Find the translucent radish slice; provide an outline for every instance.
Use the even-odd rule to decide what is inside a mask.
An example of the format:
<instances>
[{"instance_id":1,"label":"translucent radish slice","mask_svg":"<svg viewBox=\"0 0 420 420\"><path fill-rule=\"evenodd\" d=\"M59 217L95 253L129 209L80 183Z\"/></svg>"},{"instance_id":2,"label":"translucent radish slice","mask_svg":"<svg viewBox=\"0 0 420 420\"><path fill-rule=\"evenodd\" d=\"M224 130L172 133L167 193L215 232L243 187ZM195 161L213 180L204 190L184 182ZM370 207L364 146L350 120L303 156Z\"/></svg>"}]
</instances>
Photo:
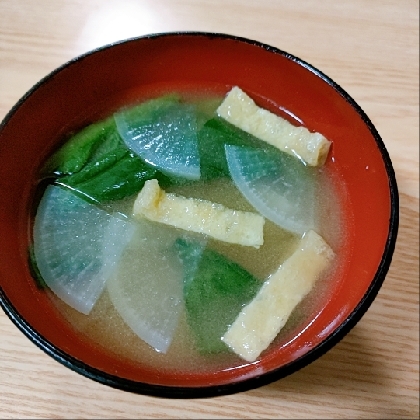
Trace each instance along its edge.
<instances>
[{"instance_id":1,"label":"translucent radish slice","mask_svg":"<svg viewBox=\"0 0 420 420\"><path fill-rule=\"evenodd\" d=\"M160 112L156 113L152 119L145 120L143 114L136 115L129 112L118 113L114 115L118 131L128 147L145 161L168 174L195 180L200 178L200 164L197 134L196 112L193 106L185 104L176 104L165 108Z\"/></svg>"},{"instance_id":2,"label":"translucent radish slice","mask_svg":"<svg viewBox=\"0 0 420 420\"><path fill-rule=\"evenodd\" d=\"M104 288L107 280L114 269L121 255L122 251L130 239L134 229L134 225L124 219L114 216L74 195L70 190L55 186L48 186L40 202L34 223L34 254L39 271L47 286L61 299L70 306L85 314L89 314Z\"/></svg>"},{"instance_id":3,"label":"translucent radish slice","mask_svg":"<svg viewBox=\"0 0 420 420\"><path fill-rule=\"evenodd\" d=\"M298 159L281 152L226 145L225 148L228 165L231 176L235 184L249 202L265 217L284 229L301 235L309 229L316 229L316 214L315 197L316 175L315 170L302 164Z\"/></svg>"},{"instance_id":4,"label":"translucent radish slice","mask_svg":"<svg viewBox=\"0 0 420 420\"><path fill-rule=\"evenodd\" d=\"M132 239L123 254L117 269L107 283L107 289L111 300L115 308L129 327L144 341L159 352L166 353L172 341L178 322L179 316L182 306L182 288L183 270L181 262L178 257L174 244L179 235L175 229L144 220L140 220Z\"/></svg>"}]
</instances>

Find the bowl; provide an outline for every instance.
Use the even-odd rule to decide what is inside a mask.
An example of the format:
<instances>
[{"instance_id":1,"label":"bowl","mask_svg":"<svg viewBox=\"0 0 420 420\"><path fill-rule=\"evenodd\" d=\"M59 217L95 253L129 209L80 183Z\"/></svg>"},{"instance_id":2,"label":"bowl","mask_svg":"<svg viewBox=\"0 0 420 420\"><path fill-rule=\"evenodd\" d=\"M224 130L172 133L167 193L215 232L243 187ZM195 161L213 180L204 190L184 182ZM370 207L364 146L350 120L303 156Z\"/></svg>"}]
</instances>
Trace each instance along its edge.
<instances>
[{"instance_id":1,"label":"bowl","mask_svg":"<svg viewBox=\"0 0 420 420\"><path fill-rule=\"evenodd\" d=\"M398 191L392 164L384 144L369 118L348 93L322 72L306 62L288 53L256 41L224 34L186 32L155 34L108 45L73 59L46 76L24 95L3 119L0 130L0 304L10 319L29 339L50 356L70 369L96 381L123 390L160 397L181 398L209 397L249 390L280 379L313 362L340 341L357 323L372 303L384 281L391 262L398 230ZM313 131L320 132L333 142L325 165L330 168L341 188L340 205L345 231L340 250L340 265L323 296L312 309L312 314L296 332L272 347L255 362L240 364L233 369L228 368L205 371L162 370L117 356L83 334L64 318L49 295L36 286L28 259L28 247L31 235L32 206L40 166L65 134L76 130L153 91L188 89L224 94L236 84L274 113L282 113Z\"/></svg>"}]
</instances>

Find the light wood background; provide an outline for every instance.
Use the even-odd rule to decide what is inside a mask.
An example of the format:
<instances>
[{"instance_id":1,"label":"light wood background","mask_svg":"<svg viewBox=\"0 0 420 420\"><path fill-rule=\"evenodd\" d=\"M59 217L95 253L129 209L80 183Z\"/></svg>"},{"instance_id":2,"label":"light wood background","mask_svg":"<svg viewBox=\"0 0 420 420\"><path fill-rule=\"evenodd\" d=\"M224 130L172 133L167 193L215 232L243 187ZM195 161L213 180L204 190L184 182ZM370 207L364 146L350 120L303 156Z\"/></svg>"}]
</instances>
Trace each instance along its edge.
<instances>
[{"instance_id":1,"label":"light wood background","mask_svg":"<svg viewBox=\"0 0 420 420\"><path fill-rule=\"evenodd\" d=\"M401 207L399 236L391 268L377 299L358 325L337 346L316 362L291 376L265 387L246 393L206 400L165 400L131 394L109 388L89 380L65 368L48 357L17 330L1 310L0 317L0 418L329 418L347 418L386 419L419 418L419 103L419 2L415 0L303 0L60 0L0 0L0 119L31 86L50 71L75 56L104 44L129 37L164 31L191 30L222 32L246 37L267 43L289 52L309 62L330 76L348 92L368 114L385 142L394 165L399 186Z\"/></svg>"}]
</instances>

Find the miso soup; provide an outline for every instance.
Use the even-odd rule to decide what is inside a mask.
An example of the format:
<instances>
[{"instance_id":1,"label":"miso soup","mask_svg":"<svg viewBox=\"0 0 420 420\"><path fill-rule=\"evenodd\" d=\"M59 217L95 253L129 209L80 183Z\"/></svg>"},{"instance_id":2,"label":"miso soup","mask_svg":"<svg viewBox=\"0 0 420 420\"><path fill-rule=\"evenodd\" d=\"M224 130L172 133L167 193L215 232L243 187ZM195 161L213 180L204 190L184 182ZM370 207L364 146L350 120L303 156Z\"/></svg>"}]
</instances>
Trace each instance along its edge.
<instances>
[{"instance_id":1,"label":"miso soup","mask_svg":"<svg viewBox=\"0 0 420 420\"><path fill-rule=\"evenodd\" d=\"M225 119L220 111L226 97L197 92L167 92L152 98L131 104L69 136L47 160L41 170L31 253L36 280L72 327L89 340L119 357L167 371L195 372L221 370L256 361L272 346L283 346L308 325L325 300L342 258L342 247L346 230L340 215L341 186L332 172L322 163L310 166L298 153L286 152L258 137L255 127L246 129ZM243 344L240 329L234 330L234 324L240 314L247 320L255 305L269 285L281 277L285 285L278 290L287 290L287 270L280 271L297 255L307 232L316 232L317 237L322 238L333 256L315 277L309 290L289 292L297 304L285 303L284 322L271 338L255 333L259 341L269 340L269 344L257 349L253 359L248 360L225 338L229 335Z\"/></svg>"}]
</instances>

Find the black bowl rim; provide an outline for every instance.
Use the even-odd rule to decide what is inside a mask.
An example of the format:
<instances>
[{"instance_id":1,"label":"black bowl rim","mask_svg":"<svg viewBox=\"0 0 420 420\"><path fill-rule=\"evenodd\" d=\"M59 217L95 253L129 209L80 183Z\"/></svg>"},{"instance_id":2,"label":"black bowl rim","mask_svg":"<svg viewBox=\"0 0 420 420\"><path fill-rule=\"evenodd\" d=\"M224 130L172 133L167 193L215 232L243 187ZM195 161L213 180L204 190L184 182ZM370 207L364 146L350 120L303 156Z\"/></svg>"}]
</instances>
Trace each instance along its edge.
<instances>
[{"instance_id":1,"label":"black bowl rim","mask_svg":"<svg viewBox=\"0 0 420 420\"><path fill-rule=\"evenodd\" d=\"M36 90L40 88L59 72L91 55L122 44L148 39L178 36L190 36L225 39L253 45L272 53L281 55L305 68L320 78L337 91L356 111L369 129L375 140L382 157L388 177L391 206L388 235L380 263L373 279L366 293L352 312L333 332L314 348L291 363L254 377L227 384L198 387L183 387L151 384L130 380L106 373L92 367L57 348L40 334L21 316L7 297L0 285L0 305L6 314L20 331L48 355L68 368L86 377L103 384L114 388L139 394L165 398L206 398L232 394L251 390L271 383L287 376L305 367L323 355L344 338L359 321L368 309L376 297L387 275L395 248L399 223L399 194L394 170L387 150L378 132L369 118L363 110L350 95L328 76L307 62L285 51L261 42L243 37L224 33L191 31L177 31L171 32L154 33L142 36L130 38L105 45L82 54L66 62L48 74L33 86L11 109L0 124L0 133L17 110Z\"/></svg>"}]
</instances>

